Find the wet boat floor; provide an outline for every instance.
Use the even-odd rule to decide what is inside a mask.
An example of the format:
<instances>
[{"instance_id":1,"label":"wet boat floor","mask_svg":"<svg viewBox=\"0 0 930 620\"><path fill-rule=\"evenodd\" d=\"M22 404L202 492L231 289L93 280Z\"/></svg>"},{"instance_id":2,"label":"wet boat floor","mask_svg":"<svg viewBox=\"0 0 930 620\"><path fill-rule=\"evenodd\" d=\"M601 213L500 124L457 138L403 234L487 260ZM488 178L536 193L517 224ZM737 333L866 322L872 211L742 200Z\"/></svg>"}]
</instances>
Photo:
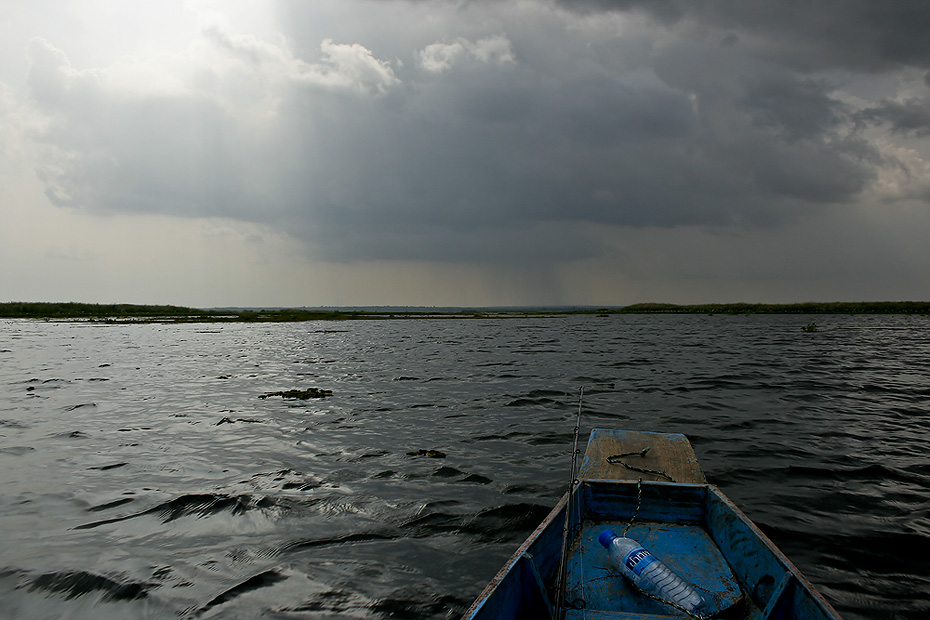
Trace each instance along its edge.
<instances>
[{"instance_id":1,"label":"wet boat floor","mask_svg":"<svg viewBox=\"0 0 930 620\"><path fill-rule=\"evenodd\" d=\"M621 536L628 523L623 522L585 522L569 550L567 596L570 608L565 618L626 618L627 614L686 617L684 612L648 597L637 591L610 563L606 550L597 539L605 529L611 529ZM715 614L738 604L745 604L737 579L707 530L697 525L637 522L627 531L626 536L637 541L683 579L693 585L703 597L711 602L710 611Z\"/></svg>"}]
</instances>

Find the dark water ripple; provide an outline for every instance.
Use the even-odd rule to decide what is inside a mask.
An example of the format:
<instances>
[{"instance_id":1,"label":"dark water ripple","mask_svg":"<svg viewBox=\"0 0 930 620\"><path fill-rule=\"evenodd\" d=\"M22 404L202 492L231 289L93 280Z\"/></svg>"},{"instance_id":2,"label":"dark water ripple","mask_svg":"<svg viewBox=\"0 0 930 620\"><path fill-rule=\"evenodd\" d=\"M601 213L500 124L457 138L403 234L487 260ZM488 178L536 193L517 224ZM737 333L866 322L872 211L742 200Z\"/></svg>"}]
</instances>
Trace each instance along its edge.
<instances>
[{"instance_id":1,"label":"dark water ripple","mask_svg":"<svg viewBox=\"0 0 930 620\"><path fill-rule=\"evenodd\" d=\"M585 385L583 432L594 426L687 433L707 474L779 545L847 618L930 618L930 321L929 317L679 316L589 317L194 326L68 324L24 321L0 321L0 536L0 618L146 618L457 618L566 488L578 387ZM303 401L258 398L270 392L311 387L332 390L332 397ZM800 331L811 320L820 326L816 333Z\"/></svg>"}]
</instances>

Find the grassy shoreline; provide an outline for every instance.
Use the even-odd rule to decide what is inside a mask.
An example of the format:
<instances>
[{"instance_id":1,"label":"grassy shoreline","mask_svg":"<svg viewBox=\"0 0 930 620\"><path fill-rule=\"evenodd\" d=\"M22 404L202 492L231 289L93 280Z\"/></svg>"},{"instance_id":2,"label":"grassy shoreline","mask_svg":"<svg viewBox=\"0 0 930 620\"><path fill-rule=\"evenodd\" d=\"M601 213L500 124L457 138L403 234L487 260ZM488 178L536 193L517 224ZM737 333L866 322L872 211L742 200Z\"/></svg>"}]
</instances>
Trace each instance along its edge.
<instances>
[{"instance_id":1,"label":"grassy shoreline","mask_svg":"<svg viewBox=\"0 0 930 620\"><path fill-rule=\"evenodd\" d=\"M201 309L167 305L105 304L35 302L0 302L0 318L16 318L69 321L114 322L284 322L357 319L380 320L420 318L499 318L533 316L559 316L569 314L585 314L602 316L617 314L930 314L930 302L848 302L777 304L748 304L744 303L685 305L647 303L621 307L583 308L469 308L436 310L427 308L406 309L316 309L294 308L270 309Z\"/></svg>"}]
</instances>

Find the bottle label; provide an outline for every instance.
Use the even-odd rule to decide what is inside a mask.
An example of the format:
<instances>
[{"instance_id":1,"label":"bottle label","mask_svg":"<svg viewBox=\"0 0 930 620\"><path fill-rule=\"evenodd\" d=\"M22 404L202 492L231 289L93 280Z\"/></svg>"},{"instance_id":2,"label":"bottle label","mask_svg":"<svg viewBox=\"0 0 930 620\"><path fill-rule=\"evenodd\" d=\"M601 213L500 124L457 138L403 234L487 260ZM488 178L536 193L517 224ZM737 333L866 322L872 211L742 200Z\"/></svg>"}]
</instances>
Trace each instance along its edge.
<instances>
[{"instance_id":1,"label":"bottle label","mask_svg":"<svg viewBox=\"0 0 930 620\"><path fill-rule=\"evenodd\" d=\"M637 547L630 551L624 560L625 566L632 571L635 575L639 576L648 566L657 561L657 558L642 547Z\"/></svg>"}]
</instances>

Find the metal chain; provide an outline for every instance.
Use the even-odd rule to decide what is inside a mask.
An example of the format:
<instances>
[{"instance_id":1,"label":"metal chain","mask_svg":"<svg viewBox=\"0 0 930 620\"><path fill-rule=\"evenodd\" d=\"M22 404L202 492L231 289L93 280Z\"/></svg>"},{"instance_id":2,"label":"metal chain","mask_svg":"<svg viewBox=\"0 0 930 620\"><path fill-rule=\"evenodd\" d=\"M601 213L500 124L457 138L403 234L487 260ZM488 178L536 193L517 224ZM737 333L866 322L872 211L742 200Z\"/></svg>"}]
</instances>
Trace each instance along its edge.
<instances>
[{"instance_id":1,"label":"metal chain","mask_svg":"<svg viewBox=\"0 0 930 620\"><path fill-rule=\"evenodd\" d=\"M697 620L710 620L712 616L706 616L697 614L671 601L666 600L662 598L644 591L631 581L627 580L634 588L642 594L661 603L668 605L680 611ZM691 584L693 588L700 589L693 584Z\"/></svg>"},{"instance_id":2,"label":"metal chain","mask_svg":"<svg viewBox=\"0 0 930 620\"><path fill-rule=\"evenodd\" d=\"M607 457L607 462L620 464L632 470L662 476L673 482L675 481L667 474L663 472L641 468L637 468L622 461L620 458L637 455L644 458L649 449L648 447L641 451L614 455ZM634 588L642 594L661 603L668 605L680 611L697 620L709 620L710 616L704 616L696 614L673 602L644 591L638 585L631 581L627 580ZM637 499L635 509L631 518L624 528L622 536L626 538L628 532L633 526L638 516L642 503L642 478L637 479ZM696 588L698 587L694 584L690 584Z\"/></svg>"},{"instance_id":3,"label":"metal chain","mask_svg":"<svg viewBox=\"0 0 930 620\"><path fill-rule=\"evenodd\" d=\"M638 515L641 506L642 494L642 479L640 478L637 482L637 500L636 507L633 514L631 518L625 527L622 534L625 539L627 537L627 533L634 523Z\"/></svg>"},{"instance_id":4,"label":"metal chain","mask_svg":"<svg viewBox=\"0 0 930 620\"><path fill-rule=\"evenodd\" d=\"M659 476L664 478L671 482L676 482L673 478L665 472L634 466L622 460L624 457L635 456L645 457L649 450L649 446L640 451L611 455L606 457L606 461L611 464L619 464L633 471Z\"/></svg>"}]
</instances>

